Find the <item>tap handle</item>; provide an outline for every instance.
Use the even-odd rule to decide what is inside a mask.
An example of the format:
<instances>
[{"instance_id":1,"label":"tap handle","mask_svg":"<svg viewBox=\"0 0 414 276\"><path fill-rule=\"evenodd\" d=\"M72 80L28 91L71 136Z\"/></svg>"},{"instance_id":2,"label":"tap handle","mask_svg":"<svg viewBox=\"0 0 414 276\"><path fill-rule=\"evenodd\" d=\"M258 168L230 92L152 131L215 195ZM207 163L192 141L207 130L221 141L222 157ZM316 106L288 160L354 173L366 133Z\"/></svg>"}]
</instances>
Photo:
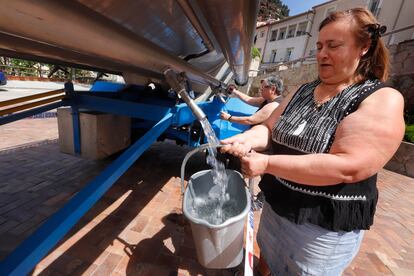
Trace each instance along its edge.
<instances>
[{"instance_id":1,"label":"tap handle","mask_svg":"<svg viewBox=\"0 0 414 276\"><path fill-rule=\"evenodd\" d=\"M185 90L185 88L183 80L183 76L174 72L173 70L169 68L170 69L165 70L164 73L167 82L170 86L170 87L178 93L179 93L183 90Z\"/></svg>"}]
</instances>

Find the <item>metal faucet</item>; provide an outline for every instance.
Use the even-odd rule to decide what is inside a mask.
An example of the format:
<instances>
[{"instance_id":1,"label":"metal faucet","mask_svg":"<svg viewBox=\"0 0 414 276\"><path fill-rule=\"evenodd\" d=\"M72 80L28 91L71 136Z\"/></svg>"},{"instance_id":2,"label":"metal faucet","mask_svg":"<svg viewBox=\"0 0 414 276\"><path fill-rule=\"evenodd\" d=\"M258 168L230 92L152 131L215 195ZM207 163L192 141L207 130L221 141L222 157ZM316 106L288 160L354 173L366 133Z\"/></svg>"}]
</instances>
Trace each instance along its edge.
<instances>
[{"instance_id":1,"label":"metal faucet","mask_svg":"<svg viewBox=\"0 0 414 276\"><path fill-rule=\"evenodd\" d=\"M170 68L166 70L165 69L164 74L167 82L173 90L177 91L176 92L184 101L189 107L197 119L200 121L206 117L205 113L202 110L194 101L189 95L187 91L186 92L185 80L183 76L179 74L178 74L171 69Z\"/></svg>"}]
</instances>

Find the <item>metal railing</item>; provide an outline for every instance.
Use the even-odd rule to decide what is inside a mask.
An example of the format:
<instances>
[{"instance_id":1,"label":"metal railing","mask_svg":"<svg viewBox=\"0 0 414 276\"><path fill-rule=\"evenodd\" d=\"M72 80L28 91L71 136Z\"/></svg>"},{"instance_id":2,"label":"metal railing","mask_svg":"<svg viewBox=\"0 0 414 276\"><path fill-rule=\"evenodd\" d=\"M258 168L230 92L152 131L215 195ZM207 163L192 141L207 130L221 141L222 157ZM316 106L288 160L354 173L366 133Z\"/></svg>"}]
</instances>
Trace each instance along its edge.
<instances>
[{"instance_id":1,"label":"metal railing","mask_svg":"<svg viewBox=\"0 0 414 276\"><path fill-rule=\"evenodd\" d=\"M56 90L38 94L22 97L15 99L8 100L0 102L0 108L7 107L4 109L0 109L0 116L9 115L13 113L21 111L25 111L32 108L59 101L63 99L65 95L63 89L58 89L60 90ZM35 101L31 101L39 99L41 100ZM20 103L22 105L16 105Z\"/></svg>"},{"instance_id":2,"label":"metal railing","mask_svg":"<svg viewBox=\"0 0 414 276\"><path fill-rule=\"evenodd\" d=\"M302 66L305 61L307 65L308 64L312 64L316 63L316 55L310 55L303 57L285 62L273 63L262 63L259 70L258 75L261 75L266 74L272 72L285 70L289 68L298 67Z\"/></svg>"},{"instance_id":3,"label":"metal railing","mask_svg":"<svg viewBox=\"0 0 414 276\"><path fill-rule=\"evenodd\" d=\"M47 78L50 73L52 69L46 69L33 67L29 67L10 65L0 65L0 69L4 72L9 76L27 76L34 77ZM65 72L56 72L55 78L63 78L67 77Z\"/></svg>"},{"instance_id":4,"label":"metal railing","mask_svg":"<svg viewBox=\"0 0 414 276\"><path fill-rule=\"evenodd\" d=\"M8 77L24 77L44 79L48 79L56 81L65 81L69 79L78 82L88 84L92 84L97 80L103 78L110 81L116 81L116 77L115 75L85 70L80 71L73 68L60 67L60 66L54 67L56 66L51 65L49 69L48 66L43 66L39 68L35 67L30 67L0 64L0 70L4 72Z\"/></svg>"}]
</instances>

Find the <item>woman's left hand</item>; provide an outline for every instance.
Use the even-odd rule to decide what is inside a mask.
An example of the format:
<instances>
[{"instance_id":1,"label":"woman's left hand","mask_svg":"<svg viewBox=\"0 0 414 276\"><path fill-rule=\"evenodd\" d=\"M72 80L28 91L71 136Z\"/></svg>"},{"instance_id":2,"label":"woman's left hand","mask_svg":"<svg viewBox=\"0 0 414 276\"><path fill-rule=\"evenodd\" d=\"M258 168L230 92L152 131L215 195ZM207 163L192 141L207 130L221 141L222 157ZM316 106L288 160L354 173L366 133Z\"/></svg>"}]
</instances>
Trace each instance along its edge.
<instances>
[{"instance_id":1,"label":"woman's left hand","mask_svg":"<svg viewBox=\"0 0 414 276\"><path fill-rule=\"evenodd\" d=\"M220 114L220 118L224 120L228 120L230 118L230 114L227 113L223 111L221 111Z\"/></svg>"},{"instance_id":2,"label":"woman's left hand","mask_svg":"<svg viewBox=\"0 0 414 276\"><path fill-rule=\"evenodd\" d=\"M250 178L253 177L264 174L266 170L268 165L269 155L263 154L258 153L254 151L252 151L248 153L248 154L241 158L241 167L243 175Z\"/></svg>"}]
</instances>

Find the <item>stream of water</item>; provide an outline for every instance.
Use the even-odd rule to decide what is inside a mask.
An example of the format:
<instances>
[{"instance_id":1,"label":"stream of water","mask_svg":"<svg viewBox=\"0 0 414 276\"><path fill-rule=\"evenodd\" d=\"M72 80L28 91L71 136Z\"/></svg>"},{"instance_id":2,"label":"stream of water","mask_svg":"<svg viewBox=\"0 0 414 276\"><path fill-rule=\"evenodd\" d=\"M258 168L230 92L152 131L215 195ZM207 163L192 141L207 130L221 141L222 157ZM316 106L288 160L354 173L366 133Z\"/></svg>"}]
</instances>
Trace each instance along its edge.
<instances>
[{"instance_id":1,"label":"stream of water","mask_svg":"<svg viewBox=\"0 0 414 276\"><path fill-rule=\"evenodd\" d=\"M214 184L207 196L194 198L193 205L193 215L199 218L204 219L210 223L216 225L221 224L229 218L236 215L237 211L236 205L237 203L235 200L230 198L227 187L229 180L223 162L222 162L216 158L217 154L217 148L213 146L220 145L220 143L216 136L214 131L206 117L200 121L208 142L211 147L208 147L207 163L213 168L211 170Z\"/></svg>"}]
</instances>

